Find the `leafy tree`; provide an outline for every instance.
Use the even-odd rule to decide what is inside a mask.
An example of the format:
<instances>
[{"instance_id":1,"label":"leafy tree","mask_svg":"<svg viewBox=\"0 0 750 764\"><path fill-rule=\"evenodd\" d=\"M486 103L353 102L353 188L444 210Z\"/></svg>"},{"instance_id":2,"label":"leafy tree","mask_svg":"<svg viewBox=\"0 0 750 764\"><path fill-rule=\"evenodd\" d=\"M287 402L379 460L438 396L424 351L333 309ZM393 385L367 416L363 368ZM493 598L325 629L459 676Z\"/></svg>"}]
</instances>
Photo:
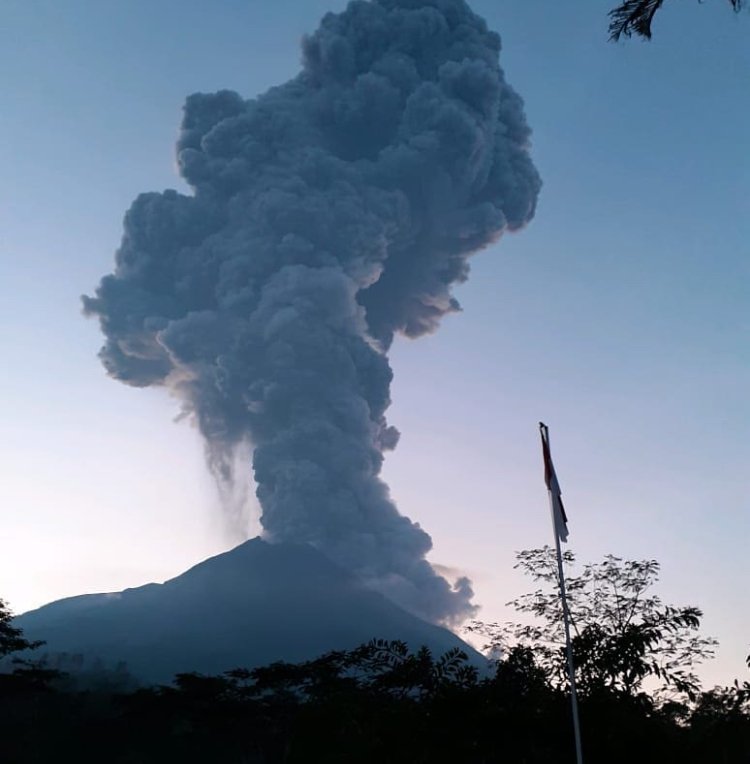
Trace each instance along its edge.
<instances>
[{"instance_id":1,"label":"leafy tree","mask_svg":"<svg viewBox=\"0 0 750 764\"><path fill-rule=\"evenodd\" d=\"M493 672L479 673L459 650L435 658L427 649L410 651L404 643L375 640L354 650L330 652L312 661L230 671L220 676L178 675L171 686L128 691L121 683L57 681L41 691L28 684L0 685L0 758L4 764L34 764L51 761L74 761L78 764L161 764L176 761L186 764L300 764L312 761L347 764L481 764L510 761L522 764L570 764L573 756L569 700L559 668L560 656L538 648L535 642L506 644ZM620 764L659 764L675 761L685 764L736 764L750 760L750 686L747 682L700 693L693 704L670 702L655 704L632 682L628 683L609 665L620 659L597 647L592 653L590 675L602 677L587 684L580 702L586 760ZM652 614L667 610L659 603L640 610L651 595L643 589L655 576L654 562L634 563L609 558L575 579L573 598L579 600L575 611L585 634L591 618L609 640L617 624L641 624ZM527 567L548 578L528 602L544 600L546 585L555 586L546 571L550 549L524 553ZM5 629L2 633L7 648L24 648L22 634ZM630 663L644 659L636 649ZM597 646L600 632L593 632L592 643ZM616 582L617 594L607 593Z\"/></svg>"},{"instance_id":2,"label":"leafy tree","mask_svg":"<svg viewBox=\"0 0 750 764\"><path fill-rule=\"evenodd\" d=\"M42 642L30 642L23 637L22 630L12 625L13 615L5 602L0 598L0 660L19 652L36 648L42 645Z\"/></svg>"},{"instance_id":3,"label":"leafy tree","mask_svg":"<svg viewBox=\"0 0 750 764\"><path fill-rule=\"evenodd\" d=\"M649 40L652 36L652 23L655 16L663 4L665 0L624 0L621 5L609 12L610 21L609 30L611 40L616 41L623 36L630 38L633 34ZM746 0L728 0L735 12L739 12L746 5Z\"/></svg>"},{"instance_id":4,"label":"leafy tree","mask_svg":"<svg viewBox=\"0 0 750 764\"><path fill-rule=\"evenodd\" d=\"M697 760L732 763L736 761L750 761L750 682L739 683L736 679L731 687L717 687L708 692L701 693L689 719L692 749Z\"/></svg>"},{"instance_id":5,"label":"leafy tree","mask_svg":"<svg viewBox=\"0 0 750 764\"><path fill-rule=\"evenodd\" d=\"M449 739L456 720L471 707L471 699L481 685L476 669L468 664L466 655L455 649L436 659L426 648L412 653L403 642L374 641L353 650L330 652L314 660L296 664L278 663L250 670L238 669L219 677L179 674L173 687L142 690L122 700L129 728L140 730L139 752L161 761L179 755L180 760L210 760L303 762L319 760L348 762L425 761L426 740L445 735L444 746L460 745L460 739ZM399 747L399 758L393 758L392 750Z\"/></svg>"},{"instance_id":6,"label":"leafy tree","mask_svg":"<svg viewBox=\"0 0 750 764\"><path fill-rule=\"evenodd\" d=\"M601 563L587 564L580 575L566 577L577 682L582 693L591 695L603 690L635 695L642 691L647 678L656 686L655 697L663 701L671 693L695 697L700 685L693 669L705 659L712 657L716 641L698 634L702 612L696 607L677 607L666 605L651 590L658 579L660 566L656 560L632 561L609 555ZM568 682L563 619L555 551L549 547L518 552L516 565L540 585L534 592L523 595L510 603L518 613L533 617L525 622L484 624L476 621L467 629L488 639L487 649L502 654L514 646L528 647L555 687L564 688ZM564 555L565 565L574 563L574 554L568 550Z\"/></svg>"},{"instance_id":7,"label":"leafy tree","mask_svg":"<svg viewBox=\"0 0 750 764\"><path fill-rule=\"evenodd\" d=\"M59 676L59 672L49 669L41 662L36 662L21 658L16 654L41 647L45 642L27 640L23 635L22 630L12 625L13 615L6 603L0 599L0 662L6 665L0 669L0 696L8 697L23 693L47 690L50 682ZM5 670L12 667L12 671Z\"/></svg>"},{"instance_id":8,"label":"leafy tree","mask_svg":"<svg viewBox=\"0 0 750 764\"><path fill-rule=\"evenodd\" d=\"M402 642L374 641L353 650L331 652L309 662L233 670L220 676L180 674L170 687L154 687L121 694L110 686L81 690L70 684L56 684L53 692L0 695L0 747L3 764L21 764L56 761L162 764L166 762L232 764L299 764L315 761L366 764L481 764L510 761L522 764L569 764L572 760L570 713L567 695L530 647L520 644L506 650L493 673L480 675L457 650L435 658L426 648L412 653ZM673 703L655 707L636 695L606 688L581 700L585 753L589 761L606 761L610 764L661 764L665 762L735 764L749 760L750 712L738 685L701 694L693 708Z\"/></svg>"}]
</instances>

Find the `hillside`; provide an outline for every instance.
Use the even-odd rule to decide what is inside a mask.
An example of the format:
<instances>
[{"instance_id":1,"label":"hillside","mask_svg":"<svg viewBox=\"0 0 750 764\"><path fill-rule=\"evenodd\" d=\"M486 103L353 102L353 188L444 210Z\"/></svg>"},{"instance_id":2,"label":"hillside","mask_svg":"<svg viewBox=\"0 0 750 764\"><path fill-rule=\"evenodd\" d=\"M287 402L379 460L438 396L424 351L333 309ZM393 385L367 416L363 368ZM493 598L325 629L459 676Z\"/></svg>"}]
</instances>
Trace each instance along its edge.
<instances>
[{"instance_id":1,"label":"hillside","mask_svg":"<svg viewBox=\"0 0 750 764\"><path fill-rule=\"evenodd\" d=\"M21 615L15 621L30 639L46 639L45 650L52 654L84 654L86 666L97 660L110 668L125 660L129 672L145 682L167 682L178 672L217 673L241 666L252 667L280 660L294 662L309 659L331 649L348 649L375 638L404 640L416 648L424 644L438 654L459 646L479 665L485 659L451 632L417 618L371 590L309 546L286 544L271 545L256 537L230 551L204 561L163 584L150 584L116 593L82 595L57 601Z\"/></svg>"}]
</instances>

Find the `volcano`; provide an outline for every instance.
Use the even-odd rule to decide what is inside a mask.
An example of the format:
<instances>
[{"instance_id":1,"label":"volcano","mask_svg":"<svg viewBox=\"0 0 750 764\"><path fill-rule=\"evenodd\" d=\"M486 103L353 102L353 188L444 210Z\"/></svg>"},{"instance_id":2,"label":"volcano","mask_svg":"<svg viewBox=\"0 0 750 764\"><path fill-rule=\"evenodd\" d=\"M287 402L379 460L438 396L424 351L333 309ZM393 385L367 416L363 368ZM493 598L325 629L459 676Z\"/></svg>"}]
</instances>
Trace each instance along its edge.
<instances>
[{"instance_id":1,"label":"volcano","mask_svg":"<svg viewBox=\"0 0 750 764\"><path fill-rule=\"evenodd\" d=\"M81 655L87 667L93 663L109 668L125 665L130 675L145 683L167 683L180 672L214 674L240 667L250 668L278 661L297 662L314 658L327 651L351 649L374 638L405 641L413 650L426 645L436 656L457 647L465 651L474 665L482 666L484 658L449 630L429 623L405 611L379 593L365 587L355 575L339 567L309 545L282 543L272 545L256 537L225 553L206 560L161 585L153 583L115 593L89 594L58 600L14 619L27 638L47 642L42 649L52 655Z\"/></svg>"}]
</instances>

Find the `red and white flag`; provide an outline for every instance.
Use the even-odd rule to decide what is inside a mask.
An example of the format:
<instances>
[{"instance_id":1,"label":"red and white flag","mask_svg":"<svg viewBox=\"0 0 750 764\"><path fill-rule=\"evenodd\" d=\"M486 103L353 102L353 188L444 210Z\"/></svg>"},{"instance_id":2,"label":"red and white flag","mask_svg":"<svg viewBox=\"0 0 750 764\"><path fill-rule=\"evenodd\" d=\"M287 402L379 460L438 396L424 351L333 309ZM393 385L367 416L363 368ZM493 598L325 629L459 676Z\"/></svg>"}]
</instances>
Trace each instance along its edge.
<instances>
[{"instance_id":1,"label":"red and white flag","mask_svg":"<svg viewBox=\"0 0 750 764\"><path fill-rule=\"evenodd\" d=\"M560 488L551 458L549 439L549 434L547 426L540 422L540 429L544 461L545 481L550 497L550 501L555 531L560 541L567 542L568 538L567 516L562 501Z\"/></svg>"}]
</instances>

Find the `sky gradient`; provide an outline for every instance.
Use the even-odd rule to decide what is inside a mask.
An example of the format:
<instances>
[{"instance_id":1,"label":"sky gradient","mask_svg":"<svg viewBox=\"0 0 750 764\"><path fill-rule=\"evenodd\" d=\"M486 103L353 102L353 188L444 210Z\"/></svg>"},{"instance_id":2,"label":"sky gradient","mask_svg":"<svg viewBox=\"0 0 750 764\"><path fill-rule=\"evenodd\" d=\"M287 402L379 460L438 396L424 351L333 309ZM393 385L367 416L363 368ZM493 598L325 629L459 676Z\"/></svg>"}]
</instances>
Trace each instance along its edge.
<instances>
[{"instance_id":1,"label":"sky gradient","mask_svg":"<svg viewBox=\"0 0 750 764\"><path fill-rule=\"evenodd\" d=\"M503 604L529 587L512 569L514 550L542 545L551 539L536 422L550 425L553 453L570 520L571 547L584 562L611 553L630 558L657 558L663 565L660 593L667 602L702 606L706 632L721 640L718 658L702 672L709 684L740 675L750 639L749 483L748 250L750 186L750 54L746 43L750 18L734 16L723 4L671 3L660 12L653 42L607 43L605 9L598 0L579 1L572 10L548 3L478 0L471 4L503 37L502 67L525 102L533 135L533 157L544 181L537 217L528 228L475 257L471 280L457 292L465 312L446 318L438 334L412 342L398 339L391 353L395 376L389 419L403 434L383 473L402 512L423 525L435 542L432 560L472 576L484 620L510 618ZM344 2L281 0L271 5L252 2L70 3L9 1L0 26L0 84L5 100L0 126L0 337L6 356L1 382L0 498L4 548L0 563L0 594L18 612L60 597L163 580L240 540L226 531L196 431L173 420L177 406L158 391L130 389L107 379L95 355L102 342L96 323L82 318L78 301L111 266L125 211L138 192L177 186L173 146L185 95L231 87L249 98L297 72L299 37Z\"/></svg>"}]
</instances>

